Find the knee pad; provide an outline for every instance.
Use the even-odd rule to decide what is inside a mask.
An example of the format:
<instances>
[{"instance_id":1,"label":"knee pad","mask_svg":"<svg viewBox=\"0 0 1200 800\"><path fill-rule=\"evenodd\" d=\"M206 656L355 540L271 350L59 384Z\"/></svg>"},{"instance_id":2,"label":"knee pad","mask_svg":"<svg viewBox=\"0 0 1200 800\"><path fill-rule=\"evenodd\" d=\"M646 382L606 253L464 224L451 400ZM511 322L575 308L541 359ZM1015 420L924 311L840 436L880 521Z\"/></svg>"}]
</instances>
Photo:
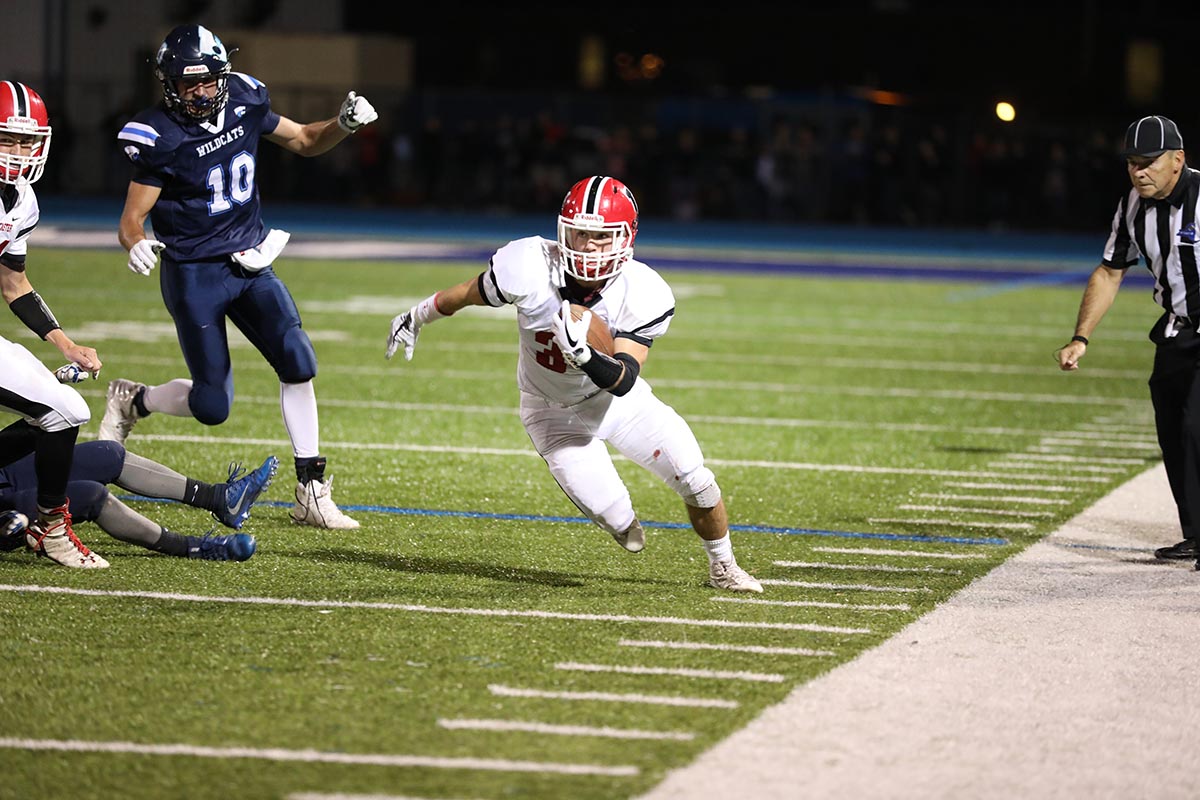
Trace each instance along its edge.
<instances>
[{"instance_id":1,"label":"knee pad","mask_svg":"<svg viewBox=\"0 0 1200 800\"><path fill-rule=\"evenodd\" d=\"M104 484L114 483L120 475L124 465L126 452L125 447L114 441L99 440L80 443L75 447L73 474L86 475L88 479Z\"/></svg>"},{"instance_id":2,"label":"knee pad","mask_svg":"<svg viewBox=\"0 0 1200 800\"><path fill-rule=\"evenodd\" d=\"M193 416L202 423L208 425L219 425L227 419L230 412L232 399L228 392L221 388L206 384L194 383L188 397L188 406Z\"/></svg>"},{"instance_id":3,"label":"knee pad","mask_svg":"<svg viewBox=\"0 0 1200 800\"><path fill-rule=\"evenodd\" d=\"M285 383L303 383L313 379L317 373L317 360L315 351L307 334L300 327L292 327L284 334L281 363L274 365L279 379Z\"/></svg>"},{"instance_id":4,"label":"knee pad","mask_svg":"<svg viewBox=\"0 0 1200 800\"><path fill-rule=\"evenodd\" d=\"M107 488L103 485L94 481L87 480L83 481L73 481L68 484L67 491L70 502L70 512L74 521L94 521L98 518L105 503L110 496Z\"/></svg>"},{"instance_id":5,"label":"knee pad","mask_svg":"<svg viewBox=\"0 0 1200 800\"><path fill-rule=\"evenodd\" d=\"M33 421L34 425L44 431L51 433L82 426L90 420L90 410L85 400L75 391L64 385L55 399L55 407Z\"/></svg>"},{"instance_id":6,"label":"knee pad","mask_svg":"<svg viewBox=\"0 0 1200 800\"><path fill-rule=\"evenodd\" d=\"M702 466L679 479L676 490L687 506L706 509L715 507L721 499L721 491L711 470L706 467Z\"/></svg>"}]
</instances>

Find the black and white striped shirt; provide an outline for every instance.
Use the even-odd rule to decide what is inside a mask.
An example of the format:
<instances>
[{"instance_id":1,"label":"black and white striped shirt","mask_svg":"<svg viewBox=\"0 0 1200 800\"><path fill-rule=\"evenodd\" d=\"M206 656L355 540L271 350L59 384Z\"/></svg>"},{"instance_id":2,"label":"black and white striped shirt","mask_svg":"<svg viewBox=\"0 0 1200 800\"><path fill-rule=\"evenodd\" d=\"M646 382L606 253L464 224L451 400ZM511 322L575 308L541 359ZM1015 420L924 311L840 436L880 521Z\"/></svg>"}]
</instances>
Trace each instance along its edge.
<instances>
[{"instance_id":1,"label":"black and white striped shirt","mask_svg":"<svg viewBox=\"0 0 1200 800\"><path fill-rule=\"evenodd\" d=\"M1155 279L1154 299L1165 311L1200 321L1200 270L1197 265L1196 242L1200 232L1200 220L1197 216L1197 200L1200 193L1200 172L1185 166L1169 198L1162 200L1142 199L1133 188L1120 202L1114 216L1102 263L1111 268L1125 269L1138 263L1139 256L1144 258Z\"/></svg>"}]
</instances>

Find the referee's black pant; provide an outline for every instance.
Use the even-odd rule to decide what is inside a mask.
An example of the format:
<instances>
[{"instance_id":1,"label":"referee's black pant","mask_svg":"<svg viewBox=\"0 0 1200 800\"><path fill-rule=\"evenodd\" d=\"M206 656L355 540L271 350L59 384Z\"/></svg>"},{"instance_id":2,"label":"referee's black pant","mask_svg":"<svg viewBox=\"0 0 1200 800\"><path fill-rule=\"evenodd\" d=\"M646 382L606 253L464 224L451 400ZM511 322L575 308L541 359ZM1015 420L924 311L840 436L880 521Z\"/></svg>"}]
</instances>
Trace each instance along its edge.
<instances>
[{"instance_id":1,"label":"referee's black pant","mask_svg":"<svg viewBox=\"0 0 1200 800\"><path fill-rule=\"evenodd\" d=\"M1183 539L1200 539L1200 531L1193 526L1193 520L1200 511L1200 335L1189 320L1165 314L1150 331L1150 338L1157 345L1153 369L1149 382L1158 438L1169 483L1177 508Z\"/></svg>"}]
</instances>

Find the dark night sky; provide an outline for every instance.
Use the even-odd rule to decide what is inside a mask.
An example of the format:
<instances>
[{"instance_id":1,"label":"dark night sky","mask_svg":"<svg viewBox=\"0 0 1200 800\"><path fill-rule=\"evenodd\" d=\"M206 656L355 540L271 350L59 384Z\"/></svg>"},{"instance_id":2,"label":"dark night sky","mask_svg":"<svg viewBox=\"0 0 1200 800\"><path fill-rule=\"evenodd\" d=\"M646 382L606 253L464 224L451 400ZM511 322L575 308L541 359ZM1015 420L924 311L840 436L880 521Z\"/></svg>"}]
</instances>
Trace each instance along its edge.
<instances>
[{"instance_id":1,"label":"dark night sky","mask_svg":"<svg viewBox=\"0 0 1200 800\"><path fill-rule=\"evenodd\" d=\"M1129 41L1148 38L1163 45L1165 89L1155 110L1184 116L1196 67L1187 42L1200 22L1200 4L1174 4L1168 16L1158 3L1108 4L1094 0L1063 2L919 2L915 0L852 0L822 4L731 2L719 6L674 4L633 11L624 3L587 5L566 11L520 5L445 3L422 14L382 13L368 0L346 0L346 25L351 31L388 31L411 37L416 44L417 85L542 90L574 88L579 41L588 33L603 37L610 58L619 51L657 53L667 61L663 76L651 85L626 85L610 77L606 91L678 93L738 92L748 86L766 86L782 92L810 92L864 85L908 94L919 105L956 105L970 98L1010 98L1046 117L1081 114L1103 107L1105 114L1143 110L1124 100L1124 60Z\"/></svg>"}]
</instances>

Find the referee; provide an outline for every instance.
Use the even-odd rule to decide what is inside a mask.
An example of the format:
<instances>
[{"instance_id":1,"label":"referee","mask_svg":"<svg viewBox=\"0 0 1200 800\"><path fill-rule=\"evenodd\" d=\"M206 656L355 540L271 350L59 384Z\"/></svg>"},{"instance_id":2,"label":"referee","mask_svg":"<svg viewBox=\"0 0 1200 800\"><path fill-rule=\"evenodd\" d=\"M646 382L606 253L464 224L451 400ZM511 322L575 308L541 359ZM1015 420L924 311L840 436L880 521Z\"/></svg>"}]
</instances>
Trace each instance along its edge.
<instances>
[{"instance_id":1,"label":"referee","mask_svg":"<svg viewBox=\"0 0 1200 800\"><path fill-rule=\"evenodd\" d=\"M1200 172L1186 166L1182 137L1175 123L1164 116L1147 116L1132 123L1126 131L1122 153L1133 188L1119 201L1101 263L1093 272L1082 297L1073 338L1057 353L1060 368L1076 371L1093 332L1113 302L1127 269L1144 257L1155 280L1153 297L1165 312L1149 332L1157 350L1149 383L1159 443L1182 530L1182 542L1155 550L1157 559L1196 559L1200 571L1200 532L1196 525L1200 512L1200 337L1200 275L1195 247L1200 220L1197 216L1197 198L1200 191Z\"/></svg>"}]
</instances>

